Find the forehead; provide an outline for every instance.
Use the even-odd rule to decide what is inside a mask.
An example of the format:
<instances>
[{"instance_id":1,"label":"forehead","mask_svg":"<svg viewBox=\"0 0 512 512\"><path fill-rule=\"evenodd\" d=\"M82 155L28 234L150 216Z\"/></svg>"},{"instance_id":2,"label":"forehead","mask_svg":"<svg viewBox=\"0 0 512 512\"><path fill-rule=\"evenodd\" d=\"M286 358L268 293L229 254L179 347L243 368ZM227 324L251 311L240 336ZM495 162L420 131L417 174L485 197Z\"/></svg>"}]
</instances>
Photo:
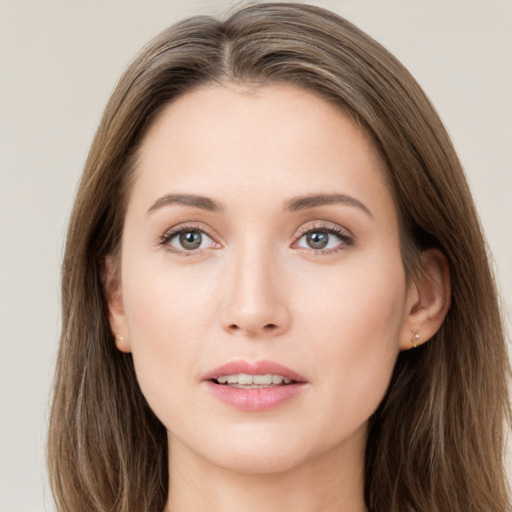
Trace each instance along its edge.
<instances>
[{"instance_id":1,"label":"forehead","mask_svg":"<svg viewBox=\"0 0 512 512\"><path fill-rule=\"evenodd\" d=\"M290 85L276 85L257 87L228 84L200 88L187 93L168 105L158 117L147 132L140 149L133 193L148 204L156 194L193 191L199 194L239 196L262 195L268 200L280 194L292 196L307 193L326 193L337 187L337 192L365 196L372 191L378 200L390 200L385 167L369 137L341 108L306 90Z\"/></svg>"}]
</instances>

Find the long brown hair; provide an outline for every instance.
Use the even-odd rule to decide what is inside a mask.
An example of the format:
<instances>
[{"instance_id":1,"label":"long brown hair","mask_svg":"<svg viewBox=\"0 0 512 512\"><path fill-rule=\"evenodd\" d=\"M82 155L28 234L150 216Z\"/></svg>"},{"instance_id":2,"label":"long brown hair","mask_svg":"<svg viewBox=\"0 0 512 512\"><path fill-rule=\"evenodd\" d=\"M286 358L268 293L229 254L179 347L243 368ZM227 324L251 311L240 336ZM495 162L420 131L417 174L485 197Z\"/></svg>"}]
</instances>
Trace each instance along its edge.
<instances>
[{"instance_id":1,"label":"long brown hair","mask_svg":"<svg viewBox=\"0 0 512 512\"><path fill-rule=\"evenodd\" d=\"M388 178L401 220L403 265L411 278L421 272L420 251L433 246L442 251L449 262L453 303L442 326L434 338L417 349L400 353L386 397L370 420L365 465L365 500L371 512L505 512L510 506L503 463L505 430L511 422L507 390L509 367L497 296L481 229L463 172L446 131L427 98L406 69L384 48L349 22L323 9L307 5L270 3L246 6L223 22L210 17L195 17L172 26L152 41L136 58L121 79L106 108L87 160L70 222L63 265L62 292L63 323L50 424L48 453L51 482L59 511L161 512L166 502L168 483L167 433L148 406L138 387L131 356L117 351L108 322L103 277L104 258L118 253L128 192L140 141L156 116L172 99L199 86L229 81L255 84L290 83L314 92L343 109L370 135L387 165Z\"/></svg>"}]
</instances>

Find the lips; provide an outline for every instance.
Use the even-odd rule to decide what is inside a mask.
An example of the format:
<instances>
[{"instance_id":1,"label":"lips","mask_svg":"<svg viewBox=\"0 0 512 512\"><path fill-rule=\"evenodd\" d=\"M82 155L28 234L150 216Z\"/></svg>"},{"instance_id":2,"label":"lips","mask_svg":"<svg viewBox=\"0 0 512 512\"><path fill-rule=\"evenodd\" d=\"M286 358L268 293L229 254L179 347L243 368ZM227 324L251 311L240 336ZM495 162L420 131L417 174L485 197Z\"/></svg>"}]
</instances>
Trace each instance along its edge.
<instances>
[{"instance_id":1,"label":"lips","mask_svg":"<svg viewBox=\"0 0 512 512\"><path fill-rule=\"evenodd\" d=\"M212 370L203 377L203 381L208 390L223 403L240 410L251 411L262 411L276 407L298 395L305 389L307 381L304 377L289 368L271 361L260 361L252 363L241 360L229 362Z\"/></svg>"}]
</instances>

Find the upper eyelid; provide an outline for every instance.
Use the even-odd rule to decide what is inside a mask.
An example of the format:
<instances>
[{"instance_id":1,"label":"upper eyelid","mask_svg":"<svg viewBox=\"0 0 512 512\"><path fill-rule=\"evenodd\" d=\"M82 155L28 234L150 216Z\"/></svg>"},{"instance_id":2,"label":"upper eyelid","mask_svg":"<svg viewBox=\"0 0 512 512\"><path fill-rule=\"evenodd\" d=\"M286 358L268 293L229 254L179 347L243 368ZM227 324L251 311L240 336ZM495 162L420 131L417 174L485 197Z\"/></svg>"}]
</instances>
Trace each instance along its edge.
<instances>
[{"instance_id":1,"label":"upper eyelid","mask_svg":"<svg viewBox=\"0 0 512 512\"><path fill-rule=\"evenodd\" d=\"M301 236L313 230L321 230L332 231L337 232L338 231L346 234L347 236L354 237L352 233L349 229L338 224L333 222L327 221L314 221L311 223L306 223L299 227L296 233L296 236Z\"/></svg>"},{"instance_id":2,"label":"upper eyelid","mask_svg":"<svg viewBox=\"0 0 512 512\"><path fill-rule=\"evenodd\" d=\"M166 230L162 236L164 238L171 237L182 232L191 231L198 231L202 232L207 235L214 240L215 237L208 228L206 228L202 225L198 223L197 224L193 222L189 223L185 223L181 223Z\"/></svg>"},{"instance_id":3,"label":"upper eyelid","mask_svg":"<svg viewBox=\"0 0 512 512\"><path fill-rule=\"evenodd\" d=\"M159 238L156 242L159 247L163 248L167 251L181 257L191 257L200 255L206 250L213 247L200 248L189 250L172 245L171 241L181 233L189 231L198 231L206 235L211 240L212 244L220 245L216 238L209 233L208 230L201 226L190 223L182 223L167 229Z\"/></svg>"},{"instance_id":4,"label":"upper eyelid","mask_svg":"<svg viewBox=\"0 0 512 512\"><path fill-rule=\"evenodd\" d=\"M203 233L212 240L213 243L221 245L217 238L208 229L201 225L194 223L181 223L166 230L163 235L161 235L158 241L158 245L165 246L171 246L170 241L181 233L189 231L199 231ZM173 247L172 252L192 255L203 251L206 249L186 250L180 250L179 248Z\"/></svg>"},{"instance_id":5,"label":"upper eyelid","mask_svg":"<svg viewBox=\"0 0 512 512\"><path fill-rule=\"evenodd\" d=\"M313 223L305 223L298 228L295 233L296 236L301 235L315 229L335 229L351 234L350 230L330 221L313 221ZM187 222L183 222L166 230L161 238L188 230L195 230L203 232L214 239L215 237L208 228L204 227L203 223Z\"/></svg>"},{"instance_id":6,"label":"upper eyelid","mask_svg":"<svg viewBox=\"0 0 512 512\"><path fill-rule=\"evenodd\" d=\"M299 228L299 231L296 235L293 244L298 244L302 238L308 233L315 231L323 231L338 238L340 242L340 247L319 249L301 247L297 247L297 249L304 249L313 254L329 255L333 255L339 252L347 249L354 245L356 238L351 231L340 224L328 221L313 221L313 223L306 223Z\"/></svg>"}]
</instances>

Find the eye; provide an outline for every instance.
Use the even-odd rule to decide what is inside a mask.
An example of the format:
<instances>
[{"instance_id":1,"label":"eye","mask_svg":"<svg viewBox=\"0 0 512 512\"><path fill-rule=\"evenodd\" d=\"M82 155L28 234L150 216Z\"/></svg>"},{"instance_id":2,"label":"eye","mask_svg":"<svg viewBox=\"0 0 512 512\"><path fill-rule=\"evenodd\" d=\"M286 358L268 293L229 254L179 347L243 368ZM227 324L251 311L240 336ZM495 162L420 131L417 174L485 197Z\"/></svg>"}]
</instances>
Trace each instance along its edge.
<instances>
[{"instance_id":1,"label":"eye","mask_svg":"<svg viewBox=\"0 0 512 512\"><path fill-rule=\"evenodd\" d=\"M191 253L215 246L216 244L213 239L200 228L192 226L181 226L170 231L165 234L161 241L162 245L166 246L171 252L184 253Z\"/></svg>"},{"instance_id":2,"label":"eye","mask_svg":"<svg viewBox=\"0 0 512 512\"><path fill-rule=\"evenodd\" d=\"M317 251L323 254L336 252L353 244L353 238L351 234L339 227L331 226L319 226L303 230L300 237L295 244L295 247L310 249Z\"/></svg>"}]
</instances>

